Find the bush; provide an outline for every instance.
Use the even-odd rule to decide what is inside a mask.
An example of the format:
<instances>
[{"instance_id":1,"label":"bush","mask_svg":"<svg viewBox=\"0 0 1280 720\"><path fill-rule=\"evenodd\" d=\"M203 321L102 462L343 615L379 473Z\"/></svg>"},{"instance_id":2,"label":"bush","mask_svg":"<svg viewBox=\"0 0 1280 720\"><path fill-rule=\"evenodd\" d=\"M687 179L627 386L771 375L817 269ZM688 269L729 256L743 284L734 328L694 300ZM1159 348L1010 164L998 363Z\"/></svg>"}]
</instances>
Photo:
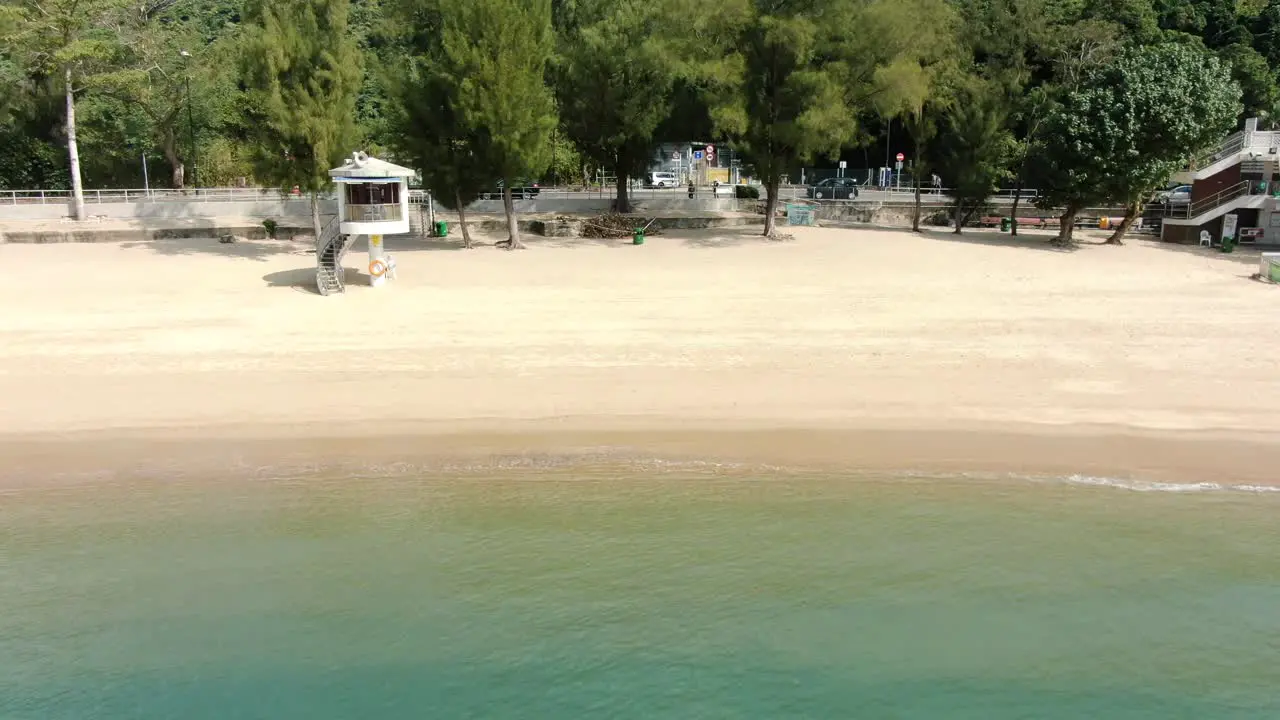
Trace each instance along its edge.
<instances>
[{"instance_id":1,"label":"bush","mask_svg":"<svg viewBox=\"0 0 1280 720\"><path fill-rule=\"evenodd\" d=\"M268 238L275 238L278 225L273 219L267 219L262 222Z\"/></svg>"},{"instance_id":2,"label":"bush","mask_svg":"<svg viewBox=\"0 0 1280 720\"><path fill-rule=\"evenodd\" d=\"M750 199L754 200L760 198L760 192L758 187L750 185L736 185L734 190L736 199Z\"/></svg>"}]
</instances>

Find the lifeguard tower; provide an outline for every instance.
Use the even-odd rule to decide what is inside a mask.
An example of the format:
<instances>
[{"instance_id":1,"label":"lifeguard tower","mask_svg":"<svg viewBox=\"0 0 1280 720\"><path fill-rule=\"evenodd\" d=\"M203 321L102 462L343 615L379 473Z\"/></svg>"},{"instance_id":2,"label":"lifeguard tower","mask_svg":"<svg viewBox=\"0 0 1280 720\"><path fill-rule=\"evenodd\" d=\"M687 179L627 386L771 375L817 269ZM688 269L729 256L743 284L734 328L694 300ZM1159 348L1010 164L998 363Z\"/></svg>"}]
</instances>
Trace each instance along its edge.
<instances>
[{"instance_id":1,"label":"lifeguard tower","mask_svg":"<svg viewBox=\"0 0 1280 720\"><path fill-rule=\"evenodd\" d=\"M362 152L357 152L341 166L328 171L338 188L338 218L317 240L317 287L322 295L344 291L342 260L348 250L360 236L368 236L368 247L370 284L376 288L395 276L395 261L385 250L383 244L383 235L408 233L410 229L408 179L415 174L413 170L371 157Z\"/></svg>"}]
</instances>

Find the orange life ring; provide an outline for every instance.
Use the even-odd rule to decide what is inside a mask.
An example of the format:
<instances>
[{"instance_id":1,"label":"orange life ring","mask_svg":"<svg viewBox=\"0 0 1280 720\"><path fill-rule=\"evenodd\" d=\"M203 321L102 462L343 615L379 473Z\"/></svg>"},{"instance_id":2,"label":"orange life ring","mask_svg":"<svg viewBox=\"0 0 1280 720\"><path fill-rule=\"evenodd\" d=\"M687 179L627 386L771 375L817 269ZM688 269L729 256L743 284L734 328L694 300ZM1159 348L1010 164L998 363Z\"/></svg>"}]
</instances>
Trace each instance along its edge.
<instances>
[{"instance_id":1,"label":"orange life ring","mask_svg":"<svg viewBox=\"0 0 1280 720\"><path fill-rule=\"evenodd\" d=\"M376 259L371 261L368 268L370 273L373 277L380 277L386 274L388 270L388 266L387 263L380 259Z\"/></svg>"}]
</instances>

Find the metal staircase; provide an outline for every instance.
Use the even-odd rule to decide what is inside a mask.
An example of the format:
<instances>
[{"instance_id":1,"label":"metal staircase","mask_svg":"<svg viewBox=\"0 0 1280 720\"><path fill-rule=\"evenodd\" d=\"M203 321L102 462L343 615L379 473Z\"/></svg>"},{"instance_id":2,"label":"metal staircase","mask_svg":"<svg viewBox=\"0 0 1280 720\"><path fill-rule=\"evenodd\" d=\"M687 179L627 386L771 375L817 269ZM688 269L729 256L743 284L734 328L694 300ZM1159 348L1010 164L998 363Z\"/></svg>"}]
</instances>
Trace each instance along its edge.
<instances>
[{"instance_id":1,"label":"metal staircase","mask_svg":"<svg viewBox=\"0 0 1280 720\"><path fill-rule=\"evenodd\" d=\"M317 287L320 294L326 296L332 293L341 293L345 290L342 266L342 260L351 243L351 238L340 234L339 218L335 217L330 220L316 240L317 274Z\"/></svg>"},{"instance_id":2,"label":"metal staircase","mask_svg":"<svg viewBox=\"0 0 1280 720\"><path fill-rule=\"evenodd\" d=\"M1269 198L1265 193L1266 186L1253 181L1241 181L1213 195L1188 204L1165 206L1163 223L1175 225L1201 225L1236 209L1264 207Z\"/></svg>"}]
</instances>

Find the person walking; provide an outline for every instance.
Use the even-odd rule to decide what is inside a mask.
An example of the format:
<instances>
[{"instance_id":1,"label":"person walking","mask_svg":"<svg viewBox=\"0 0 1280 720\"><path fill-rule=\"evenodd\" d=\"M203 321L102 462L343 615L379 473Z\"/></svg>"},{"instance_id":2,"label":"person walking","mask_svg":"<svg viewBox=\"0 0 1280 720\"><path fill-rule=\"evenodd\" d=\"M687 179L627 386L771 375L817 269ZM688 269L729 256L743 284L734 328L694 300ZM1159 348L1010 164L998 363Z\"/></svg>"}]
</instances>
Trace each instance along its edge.
<instances>
[{"instance_id":1,"label":"person walking","mask_svg":"<svg viewBox=\"0 0 1280 720\"><path fill-rule=\"evenodd\" d=\"M937 173L933 173L931 178L933 190L934 194L941 194L942 182L941 178Z\"/></svg>"}]
</instances>

